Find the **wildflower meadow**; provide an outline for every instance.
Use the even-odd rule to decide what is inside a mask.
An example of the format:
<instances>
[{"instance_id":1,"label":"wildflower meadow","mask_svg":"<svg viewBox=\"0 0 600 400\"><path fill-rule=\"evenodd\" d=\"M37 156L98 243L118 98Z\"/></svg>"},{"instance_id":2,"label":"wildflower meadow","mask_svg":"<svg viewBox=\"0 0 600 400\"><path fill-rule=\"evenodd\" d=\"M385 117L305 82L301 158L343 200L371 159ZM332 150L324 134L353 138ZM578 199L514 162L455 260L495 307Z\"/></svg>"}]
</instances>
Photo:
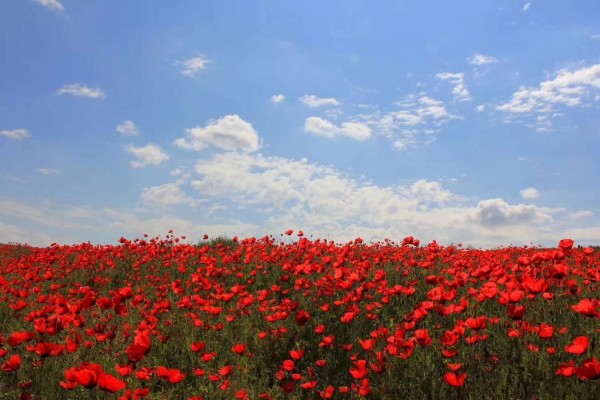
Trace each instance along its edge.
<instances>
[{"instance_id":1,"label":"wildflower meadow","mask_svg":"<svg viewBox=\"0 0 600 400\"><path fill-rule=\"evenodd\" d=\"M416 238L368 243L359 238L347 243L305 238L302 233L289 230L281 236L243 239L209 238L193 244L171 232L165 237L119 240L119 245L53 245L44 248L10 244L0 246L0 399L360 399L600 399L600 363L598 359L600 254L596 247L579 247L570 239L560 240L555 248L509 246L486 250L421 243Z\"/></svg>"}]
</instances>

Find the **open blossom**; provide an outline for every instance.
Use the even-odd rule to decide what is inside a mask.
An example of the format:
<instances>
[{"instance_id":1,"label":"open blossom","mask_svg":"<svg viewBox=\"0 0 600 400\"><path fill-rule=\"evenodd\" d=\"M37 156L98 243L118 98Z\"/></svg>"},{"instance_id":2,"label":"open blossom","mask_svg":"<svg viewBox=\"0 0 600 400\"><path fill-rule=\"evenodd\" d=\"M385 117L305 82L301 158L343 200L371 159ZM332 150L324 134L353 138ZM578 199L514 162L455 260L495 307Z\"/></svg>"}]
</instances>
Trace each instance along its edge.
<instances>
[{"instance_id":1,"label":"open blossom","mask_svg":"<svg viewBox=\"0 0 600 400\"><path fill-rule=\"evenodd\" d=\"M450 385L454 387L462 387L466 379L467 375L466 373L459 373L458 375L454 372L447 372L444 376L444 380Z\"/></svg>"},{"instance_id":2,"label":"open blossom","mask_svg":"<svg viewBox=\"0 0 600 400\"><path fill-rule=\"evenodd\" d=\"M579 336L573 340L573 343L566 346L565 347L565 351L566 351L573 354L577 354L579 355L585 353L587 350L590 342L587 336Z\"/></svg>"},{"instance_id":3,"label":"open blossom","mask_svg":"<svg viewBox=\"0 0 600 400\"><path fill-rule=\"evenodd\" d=\"M16 354L11 356L10 355L9 359L2 364L2 370L5 372L13 372L19 369L22 361L20 355Z\"/></svg>"}]
</instances>

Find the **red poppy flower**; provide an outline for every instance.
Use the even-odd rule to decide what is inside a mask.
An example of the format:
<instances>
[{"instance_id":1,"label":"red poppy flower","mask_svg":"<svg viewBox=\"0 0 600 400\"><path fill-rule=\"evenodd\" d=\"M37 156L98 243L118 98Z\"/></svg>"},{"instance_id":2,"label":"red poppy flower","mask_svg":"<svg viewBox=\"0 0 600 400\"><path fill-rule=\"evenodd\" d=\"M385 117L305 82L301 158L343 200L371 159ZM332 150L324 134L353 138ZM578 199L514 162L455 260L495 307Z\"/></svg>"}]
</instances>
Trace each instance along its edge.
<instances>
[{"instance_id":1,"label":"red poppy flower","mask_svg":"<svg viewBox=\"0 0 600 400\"><path fill-rule=\"evenodd\" d=\"M578 313L588 317L592 317L596 315L597 300L583 299L580 302L572 306L573 310Z\"/></svg>"},{"instance_id":2,"label":"red poppy flower","mask_svg":"<svg viewBox=\"0 0 600 400\"><path fill-rule=\"evenodd\" d=\"M600 362L594 357L584 361L580 367L575 368L575 374L582 379L595 379L600 378Z\"/></svg>"},{"instance_id":3,"label":"red poppy flower","mask_svg":"<svg viewBox=\"0 0 600 400\"><path fill-rule=\"evenodd\" d=\"M590 342L587 336L579 336L573 340L573 343L566 346L565 347L565 351L569 352L570 353L579 355L585 353L587 350Z\"/></svg>"},{"instance_id":4,"label":"red poppy flower","mask_svg":"<svg viewBox=\"0 0 600 400\"><path fill-rule=\"evenodd\" d=\"M352 368L350 369L350 373L354 379L362 379L367 375L368 371L366 367L367 365L367 361L365 360L359 360L355 362L356 368Z\"/></svg>"},{"instance_id":5,"label":"red poppy flower","mask_svg":"<svg viewBox=\"0 0 600 400\"><path fill-rule=\"evenodd\" d=\"M111 393L122 390L126 387L125 383L117 378L111 375L105 373L100 376L98 380L98 387L102 390Z\"/></svg>"},{"instance_id":6,"label":"red poppy flower","mask_svg":"<svg viewBox=\"0 0 600 400\"><path fill-rule=\"evenodd\" d=\"M237 343L239 344L235 344L231 349L232 352L236 354L241 355L245 352L246 348L247 347L243 344Z\"/></svg>"},{"instance_id":7,"label":"red poppy flower","mask_svg":"<svg viewBox=\"0 0 600 400\"><path fill-rule=\"evenodd\" d=\"M369 351L373 350L374 346L374 342L375 343L373 339L369 339L363 340L359 339L359 342L361 346L365 351Z\"/></svg>"},{"instance_id":8,"label":"red poppy flower","mask_svg":"<svg viewBox=\"0 0 600 400\"><path fill-rule=\"evenodd\" d=\"M290 352L290 356L295 360L300 360L304 355L304 350L300 349L298 350L291 350Z\"/></svg>"},{"instance_id":9,"label":"red poppy flower","mask_svg":"<svg viewBox=\"0 0 600 400\"><path fill-rule=\"evenodd\" d=\"M444 376L445 381L450 385L454 387L459 387L463 386L467 375L466 373L461 373L457 375L453 372L447 372Z\"/></svg>"},{"instance_id":10,"label":"red poppy flower","mask_svg":"<svg viewBox=\"0 0 600 400\"><path fill-rule=\"evenodd\" d=\"M232 366L225 366L221 368L219 373L220 373L221 376L225 377L230 376L233 370Z\"/></svg>"},{"instance_id":11,"label":"red poppy flower","mask_svg":"<svg viewBox=\"0 0 600 400\"><path fill-rule=\"evenodd\" d=\"M553 326L543 323L539 326L538 335L539 337L543 339L549 339L553 336L555 329Z\"/></svg>"},{"instance_id":12,"label":"red poppy flower","mask_svg":"<svg viewBox=\"0 0 600 400\"><path fill-rule=\"evenodd\" d=\"M11 356L10 356L8 360L2 364L2 370L5 372L13 372L19 369L22 361L20 355L16 354Z\"/></svg>"},{"instance_id":13,"label":"red poppy flower","mask_svg":"<svg viewBox=\"0 0 600 400\"><path fill-rule=\"evenodd\" d=\"M203 351L205 347L205 343L203 342L194 342L190 344L190 347L193 352L196 352Z\"/></svg>"},{"instance_id":14,"label":"red poppy flower","mask_svg":"<svg viewBox=\"0 0 600 400\"><path fill-rule=\"evenodd\" d=\"M295 364L293 360L284 360L282 364L282 369L289 372L293 371L295 367Z\"/></svg>"}]
</instances>

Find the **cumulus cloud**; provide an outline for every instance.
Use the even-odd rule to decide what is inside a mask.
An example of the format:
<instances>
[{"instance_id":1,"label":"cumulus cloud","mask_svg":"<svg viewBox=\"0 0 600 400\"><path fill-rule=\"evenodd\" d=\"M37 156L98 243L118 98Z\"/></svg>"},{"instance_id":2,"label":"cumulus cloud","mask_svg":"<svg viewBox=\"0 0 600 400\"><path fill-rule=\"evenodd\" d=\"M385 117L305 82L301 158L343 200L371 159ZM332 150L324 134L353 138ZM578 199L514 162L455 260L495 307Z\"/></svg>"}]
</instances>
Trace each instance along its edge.
<instances>
[{"instance_id":1,"label":"cumulus cloud","mask_svg":"<svg viewBox=\"0 0 600 400\"><path fill-rule=\"evenodd\" d=\"M510 204L501 199L487 199L473 205L469 200L445 188L440 182L422 179L407 185L380 186L367 181L356 180L330 166L309 162L305 159L298 160L243 153L222 153L196 163L196 176L190 184L206 202L204 208L210 209L212 204L245 207L247 219L262 222L261 236L265 232L280 233L283 227L296 227L320 236L330 235L338 240L344 240L359 236L367 239L388 237L397 238L410 233L425 240L432 239L449 242L458 240L480 245L493 246L519 241L525 244L532 240L554 244L557 236L575 220L577 213L570 213L563 209L555 209L522 204Z\"/></svg>"},{"instance_id":2,"label":"cumulus cloud","mask_svg":"<svg viewBox=\"0 0 600 400\"><path fill-rule=\"evenodd\" d=\"M526 12L527 11L530 9L532 3L530 2L526 2L528 3L525 3L522 9L522 11Z\"/></svg>"},{"instance_id":3,"label":"cumulus cloud","mask_svg":"<svg viewBox=\"0 0 600 400\"><path fill-rule=\"evenodd\" d=\"M356 140L362 141L368 139L371 135L371 129L365 124L353 122L344 122L339 127L326 120L319 117L308 117L305 122L304 130L314 134L331 138L338 136L346 136Z\"/></svg>"},{"instance_id":4,"label":"cumulus cloud","mask_svg":"<svg viewBox=\"0 0 600 400\"><path fill-rule=\"evenodd\" d=\"M78 97L83 97L97 99L103 99L107 97L106 93L102 89L98 88L91 88L85 85L81 84L67 84L58 89L56 93L60 95L65 94L72 95Z\"/></svg>"},{"instance_id":5,"label":"cumulus cloud","mask_svg":"<svg viewBox=\"0 0 600 400\"><path fill-rule=\"evenodd\" d=\"M0 131L0 136L3 136L13 140L19 141L24 139L27 138L31 137L31 136L28 130L24 129L17 129L15 130L4 130Z\"/></svg>"},{"instance_id":6,"label":"cumulus cloud","mask_svg":"<svg viewBox=\"0 0 600 400\"><path fill-rule=\"evenodd\" d=\"M486 105L481 104L483 105L478 105L476 108L476 112L480 113L485 111L486 109Z\"/></svg>"},{"instance_id":7,"label":"cumulus cloud","mask_svg":"<svg viewBox=\"0 0 600 400\"><path fill-rule=\"evenodd\" d=\"M424 180L418 181L411 186L393 187L380 187L366 182L362 184L348 177L331 167L318 164L309 163L306 159L294 160L278 157L265 157L259 154L224 153L216 155L210 159L198 161L195 170L200 178L192 180L191 186L205 197L224 197L238 204L266 204L274 207L280 212L304 209L305 213L318 215L318 218L351 220L358 219L366 223L377 221L382 224L389 217L385 210L398 212L425 204L431 205L447 203L453 199L453 195L437 183Z\"/></svg>"},{"instance_id":8,"label":"cumulus cloud","mask_svg":"<svg viewBox=\"0 0 600 400\"><path fill-rule=\"evenodd\" d=\"M175 64L181 67L180 73L184 76L192 78L200 71L206 69L210 63L214 62L203 55L198 56L182 61L175 62L177 63Z\"/></svg>"},{"instance_id":9,"label":"cumulus cloud","mask_svg":"<svg viewBox=\"0 0 600 400\"><path fill-rule=\"evenodd\" d=\"M532 114L536 116L536 123L541 131L551 125L551 119L563 115L555 109L560 106L574 107L583 105L585 99L589 96L590 92L600 90L600 63L590 66L571 71L565 69L559 71L553 79L541 82L538 87L521 88L513 94L511 100L495 108L500 111L506 113L509 117L508 122L511 118L521 115L528 115Z\"/></svg>"},{"instance_id":10,"label":"cumulus cloud","mask_svg":"<svg viewBox=\"0 0 600 400\"><path fill-rule=\"evenodd\" d=\"M539 197L540 195L539 191L536 189L532 187L530 187L520 191L521 196L525 199L534 199Z\"/></svg>"},{"instance_id":11,"label":"cumulus cloud","mask_svg":"<svg viewBox=\"0 0 600 400\"><path fill-rule=\"evenodd\" d=\"M53 168L44 167L42 168L38 168L36 169L37 171L38 172L45 175L55 175L60 174L60 170Z\"/></svg>"},{"instance_id":12,"label":"cumulus cloud","mask_svg":"<svg viewBox=\"0 0 600 400\"><path fill-rule=\"evenodd\" d=\"M277 104L281 103L285 101L285 95L281 94L275 94L271 96L270 101L276 104Z\"/></svg>"},{"instance_id":13,"label":"cumulus cloud","mask_svg":"<svg viewBox=\"0 0 600 400\"><path fill-rule=\"evenodd\" d=\"M59 0L35 0L37 3L53 11L61 12L64 11L64 7L60 2Z\"/></svg>"},{"instance_id":14,"label":"cumulus cloud","mask_svg":"<svg viewBox=\"0 0 600 400\"><path fill-rule=\"evenodd\" d=\"M314 108L323 106L334 105L336 106L342 104L334 98L320 98L314 95L305 95L301 97L298 100L310 108Z\"/></svg>"},{"instance_id":15,"label":"cumulus cloud","mask_svg":"<svg viewBox=\"0 0 600 400\"><path fill-rule=\"evenodd\" d=\"M467 59L470 64L479 66L481 65L497 63L499 61L494 57L490 56L481 54L475 54Z\"/></svg>"},{"instance_id":16,"label":"cumulus cloud","mask_svg":"<svg viewBox=\"0 0 600 400\"><path fill-rule=\"evenodd\" d=\"M199 151L211 145L226 150L240 150L248 152L259 150L259 137L257 132L250 123L244 120L237 115L227 115L215 121L211 121L204 127L197 126L186 130L186 137L175 139L174 144L181 148Z\"/></svg>"},{"instance_id":17,"label":"cumulus cloud","mask_svg":"<svg viewBox=\"0 0 600 400\"><path fill-rule=\"evenodd\" d=\"M517 204L519 205L511 205L500 198L481 200L475 209L471 210L468 214L468 219L476 223L486 226L491 226L514 225L529 223L544 223L553 221L552 214L562 210L539 207L534 205Z\"/></svg>"},{"instance_id":18,"label":"cumulus cloud","mask_svg":"<svg viewBox=\"0 0 600 400\"><path fill-rule=\"evenodd\" d=\"M144 204L156 207L161 207L180 204L185 204L193 206L194 202L191 198L187 196L185 192L178 183L168 183L162 185L144 188L141 194L141 199Z\"/></svg>"},{"instance_id":19,"label":"cumulus cloud","mask_svg":"<svg viewBox=\"0 0 600 400\"><path fill-rule=\"evenodd\" d=\"M458 197L442 187L442 186L439 182L423 180L419 180L411 185L408 190L408 193L410 193L411 197L428 204L444 204L452 200L457 200Z\"/></svg>"},{"instance_id":20,"label":"cumulus cloud","mask_svg":"<svg viewBox=\"0 0 600 400\"><path fill-rule=\"evenodd\" d=\"M127 146L125 150L137 159L131 162L131 167L137 168L144 167L150 165L158 165L165 161L169 159L169 156L162 150L160 146L149 142L146 146L141 147Z\"/></svg>"},{"instance_id":21,"label":"cumulus cloud","mask_svg":"<svg viewBox=\"0 0 600 400\"><path fill-rule=\"evenodd\" d=\"M501 199L487 199L475 204L446 188L441 182L425 179L405 184L378 185L364 179L356 179L328 165L279 157L267 157L257 153L225 152L197 161L193 180L189 183L193 189L186 194L181 179L187 173L181 168L173 172L175 182L146 188L140 193L142 205L150 206L133 210L99 208L46 203L30 204L0 198L0 237L17 225L21 231L19 237L35 241L41 232L52 240L44 242L72 242L89 239L114 242L119 236L134 238L146 233L152 236L174 229L177 235L186 234L191 240L207 232L210 236L222 234L259 237L269 233L278 234L288 228L304 230L305 234L343 242L360 236L366 240L398 239L411 234L425 242L435 239L442 243L460 242L487 247L494 247L503 244L527 244L531 242L556 246L557 238L572 237L578 240L578 244L596 244L600 225L592 212L584 210L575 212L521 204L510 204ZM184 211L173 205L187 205L193 209ZM66 237L76 238L71 240L61 240ZM202 202L202 208L193 206Z\"/></svg>"},{"instance_id":22,"label":"cumulus cloud","mask_svg":"<svg viewBox=\"0 0 600 400\"><path fill-rule=\"evenodd\" d=\"M470 100L470 95L464 81L464 73L453 73L445 72L436 74L436 77L443 80L447 80L454 85L453 92L455 96L459 101L463 101Z\"/></svg>"},{"instance_id":23,"label":"cumulus cloud","mask_svg":"<svg viewBox=\"0 0 600 400\"><path fill-rule=\"evenodd\" d=\"M137 127L132 121L128 120L127 120L122 123L116 126L116 128L115 128L117 132L123 135L130 136L135 136L139 135L139 131Z\"/></svg>"}]
</instances>

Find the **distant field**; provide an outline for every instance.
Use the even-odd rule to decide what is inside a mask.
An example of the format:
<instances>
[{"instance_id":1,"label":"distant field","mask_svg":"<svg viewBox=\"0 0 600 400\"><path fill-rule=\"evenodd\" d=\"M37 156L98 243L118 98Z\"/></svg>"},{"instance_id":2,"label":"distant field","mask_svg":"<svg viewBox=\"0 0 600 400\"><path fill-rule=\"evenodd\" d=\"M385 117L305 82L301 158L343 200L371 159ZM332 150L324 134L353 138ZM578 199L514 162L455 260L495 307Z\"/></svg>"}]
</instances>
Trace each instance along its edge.
<instances>
[{"instance_id":1,"label":"distant field","mask_svg":"<svg viewBox=\"0 0 600 400\"><path fill-rule=\"evenodd\" d=\"M596 248L577 248L570 239L561 240L556 248L509 247L492 250L479 250L420 243L411 236L398 243L388 241L366 244L360 238L346 244L291 236L291 230L279 240L271 237L242 239L217 238L195 245L171 234L164 238L121 240L119 246L70 245L39 248L17 245L0 245L0 398L13 399L321 399L600 399L600 364L598 360L600 253Z\"/></svg>"}]
</instances>

